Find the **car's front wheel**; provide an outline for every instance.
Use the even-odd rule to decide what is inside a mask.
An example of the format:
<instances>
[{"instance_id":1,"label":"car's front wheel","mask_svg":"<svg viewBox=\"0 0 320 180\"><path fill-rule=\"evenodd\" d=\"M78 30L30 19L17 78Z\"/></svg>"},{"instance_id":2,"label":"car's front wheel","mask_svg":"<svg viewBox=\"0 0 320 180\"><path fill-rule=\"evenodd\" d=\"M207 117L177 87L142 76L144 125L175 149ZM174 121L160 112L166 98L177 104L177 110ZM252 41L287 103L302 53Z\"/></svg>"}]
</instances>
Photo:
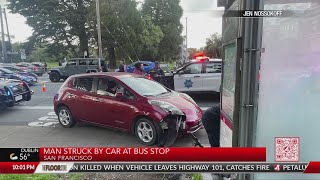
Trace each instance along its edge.
<instances>
[{"instance_id":1,"label":"car's front wheel","mask_svg":"<svg viewBox=\"0 0 320 180\"><path fill-rule=\"evenodd\" d=\"M135 135L139 142L145 145L149 146L155 144L155 143L157 139L158 134L157 133L156 128L154 124L151 120L144 118L142 118L138 120L135 125Z\"/></svg>"},{"instance_id":2,"label":"car's front wheel","mask_svg":"<svg viewBox=\"0 0 320 180\"><path fill-rule=\"evenodd\" d=\"M57 72L54 72L50 73L49 79L53 82L59 82L60 80L60 76Z\"/></svg>"},{"instance_id":3,"label":"car's front wheel","mask_svg":"<svg viewBox=\"0 0 320 180\"><path fill-rule=\"evenodd\" d=\"M66 128L70 128L74 126L76 122L73 117L70 110L67 107L63 106L58 109L58 119L61 125Z\"/></svg>"}]
</instances>

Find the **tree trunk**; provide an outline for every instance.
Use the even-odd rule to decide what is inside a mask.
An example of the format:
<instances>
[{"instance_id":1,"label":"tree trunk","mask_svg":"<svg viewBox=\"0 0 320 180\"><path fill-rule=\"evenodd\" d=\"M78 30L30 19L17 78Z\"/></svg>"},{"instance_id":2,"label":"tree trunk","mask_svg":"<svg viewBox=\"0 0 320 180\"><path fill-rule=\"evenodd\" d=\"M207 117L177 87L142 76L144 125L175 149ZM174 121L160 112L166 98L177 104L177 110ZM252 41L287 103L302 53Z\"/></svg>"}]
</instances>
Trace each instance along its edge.
<instances>
[{"instance_id":1,"label":"tree trunk","mask_svg":"<svg viewBox=\"0 0 320 180\"><path fill-rule=\"evenodd\" d=\"M85 57L89 57L89 51L88 42L88 38L86 32L86 28L85 30L84 24L82 28L81 26L81 31L79 36L80 44L80 55L81 53L83 58L84 56L84 54L82 54L86 51L87 52L87 56Z\"/></svg>"},{"instance_id":2,"label":"tree trunk","mask_svg":"<svg viewBox=\"0 0 320 180\"><path fill-rule=\"evenodd\" d=\"M116 67L116 62L115 51L114 47L109 47L111 48L108 48L109 59L110 61L109 65L110 67L108 68L112 69Z\"/></svg>"},{"instance_id":3,"label":"tree trunk","mask_svg":"<svg viewBox=\"0 0 320 180\"><path fill-rule=\"evenodd\" d=\"M84 58L84 54L85 50L87 52L87 56L85 57L89 57L89 53L88 40L87 30L85 26L86 26L86 13L83 13L87 11L86 6L85 8L83 0L78 0L78 11L82 14L82 18L78 20L79 21L79 33L80 49L80 53Z\"/></svg>"}]
</instances>

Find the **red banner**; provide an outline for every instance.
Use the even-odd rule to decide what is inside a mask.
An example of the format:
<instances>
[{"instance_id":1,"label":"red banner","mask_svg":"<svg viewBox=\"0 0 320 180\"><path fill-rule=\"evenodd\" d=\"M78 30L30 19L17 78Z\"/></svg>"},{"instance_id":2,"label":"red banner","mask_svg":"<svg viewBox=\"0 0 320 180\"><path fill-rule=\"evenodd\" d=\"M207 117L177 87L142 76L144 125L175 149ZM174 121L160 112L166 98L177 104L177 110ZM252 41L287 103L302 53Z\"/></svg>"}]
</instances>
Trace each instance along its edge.
<instances>
[{"instance_id":1,"label":"red banner","mask_svg":"<svg viewBox=\"0 0 320 180\"><path fill-rule=\"evenodd\" d=\"M55 148L40 148L40 161L143 161L147 162L156 161L175 161L179 162L183 161L187 162L194 161L206 161L237 162L241 161L252 162L266 162L266 148L115 148L117 147L109 148L90 147L86 148L66 147L65 148L59 147Z\"/></svg>"},{"instance_id":2,"label":"red banner","mask_svg":"<svg viewBox=\"0 0 320 180\"><path fill-rule=\"evenodd\" d=\"M35 171L39 163L40 162L0 162L0 174L33 174Z\"/></svg>"},{"instance_id":3,"label":"red banner","mask_svg":"<svg viewBox=\"0 0 320 180\"><path fill-rule=\"evenodd\" d=\"M305 173L320 173L320 162L310 162L304 172Z\"/></svg>"}]
</instances>

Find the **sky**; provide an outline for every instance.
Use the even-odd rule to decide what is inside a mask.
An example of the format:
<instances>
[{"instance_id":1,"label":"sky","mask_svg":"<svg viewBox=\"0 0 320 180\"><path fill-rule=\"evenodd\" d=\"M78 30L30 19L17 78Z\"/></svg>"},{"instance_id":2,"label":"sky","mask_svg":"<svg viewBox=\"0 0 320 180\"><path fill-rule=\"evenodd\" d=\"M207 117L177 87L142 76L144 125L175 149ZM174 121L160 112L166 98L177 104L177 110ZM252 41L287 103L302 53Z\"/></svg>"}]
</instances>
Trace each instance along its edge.
<instances>
[{"instance_id":1,"label":"sky","mask_svg":"<svg viewBox=\"0 0 320 180\"><path fill-rule=\"evenodd\" d=\"M216 32L221 34L222 28L222 23L221 16L213 15L212 14L213 11L223 10L223 8L216 8L217 0L181 0L181 5L184 11L184 14L180 22L184 25L184 30L182 33L183 36L186 35L186 17L188 21L188 48L199 48L205 46L205 42L208 37L212 34ZM10 35L14 36L11 42L22 42L26 41L28 37L32 35L32 28L25 24L26 19L22 16L17 14L12 14L7 10L7 15ZM6 0L0 0L0 5L6 5ZM136 0L142 2L144 0Z\"/></svg>"}]
</instances>

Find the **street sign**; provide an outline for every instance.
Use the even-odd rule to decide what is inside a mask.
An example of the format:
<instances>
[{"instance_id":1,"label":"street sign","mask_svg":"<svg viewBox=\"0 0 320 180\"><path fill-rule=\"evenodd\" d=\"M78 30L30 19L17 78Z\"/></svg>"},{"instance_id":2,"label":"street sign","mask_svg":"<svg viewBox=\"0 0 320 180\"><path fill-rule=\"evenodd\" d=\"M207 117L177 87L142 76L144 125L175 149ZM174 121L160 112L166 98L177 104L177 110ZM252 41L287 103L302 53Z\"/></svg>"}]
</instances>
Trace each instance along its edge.
<instances>
[{"instance_id":1,"label":"street sign","mask_svg":"<svg viewBox=\"0 0 320 180\"><path fill-rule=\"evenodd\" d=\"M20 49L20 51L21 59L24 60L26 59L25 49Z\"/></svg>"}]
</instances>

